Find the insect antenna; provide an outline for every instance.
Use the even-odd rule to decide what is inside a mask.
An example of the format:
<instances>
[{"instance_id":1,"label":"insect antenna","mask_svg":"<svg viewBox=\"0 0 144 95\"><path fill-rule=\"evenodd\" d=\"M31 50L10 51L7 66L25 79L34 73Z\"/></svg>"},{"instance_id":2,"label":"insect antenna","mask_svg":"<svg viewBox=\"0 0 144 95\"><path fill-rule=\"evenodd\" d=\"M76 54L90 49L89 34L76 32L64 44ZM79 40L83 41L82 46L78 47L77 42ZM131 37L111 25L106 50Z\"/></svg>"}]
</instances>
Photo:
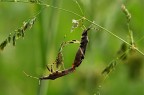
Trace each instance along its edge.
<instances>
[{"instance_id":1,"label":"insect antenna","mask_svg":"<svg viewBox=\"0 0 144 95\"><path fill-rule=\"evenodd\" d=\"M79 10L80 10L82 15L84 16L84 13L80 5L77 0L75 0L75 2L79 8Z\"/></svg>"},{"instance_id":2,"label":"insect antenna","mask_svg":"<svg viewBox=\"0 0 144 95\"><path fill-rule=\"evenodd\" d=\"M33 77L35 76L30 75L23 71L24 74L28 77L39 80L39 86L40 84L40 79L37 77Z\"/></svg>"},{"instance_id":3,"label":"insect antenna","mask_svg":"<svg viewBox=\"0 0 144 95\"><path fill-rule=\"evenodd\" d=\"M40 80L38 79L40 78L32 76L23 71L23 72L26 76L32 78Z\"/></svg>"}]
</instances>

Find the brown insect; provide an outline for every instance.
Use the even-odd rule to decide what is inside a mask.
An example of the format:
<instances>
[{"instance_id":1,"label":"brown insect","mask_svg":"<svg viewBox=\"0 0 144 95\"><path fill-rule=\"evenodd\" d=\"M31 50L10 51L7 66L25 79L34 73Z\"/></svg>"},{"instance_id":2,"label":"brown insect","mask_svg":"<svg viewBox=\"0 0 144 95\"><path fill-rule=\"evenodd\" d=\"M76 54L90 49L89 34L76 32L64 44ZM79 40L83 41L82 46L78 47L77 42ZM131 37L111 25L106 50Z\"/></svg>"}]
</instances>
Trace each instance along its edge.
<instances>
[{"instance_id":1,"label":"brown insect","mask_svg":"<svg viewBox=\"0 0 144 95\"><path fill-rule=\"evenodd\" d=\"M89 28L83 31L81 41L80 46L76 54L74 61L74 63L73 63L71 68L61 71L56 71L49 75L44 77L38 78L41 80L49 79L53 80L60 77L64 76L74 71L76 67L78 67L81 63L83 61L86 49L88 43L88 39L87 32L91 29Z\"/></svg>"},{"instance_id":2,"label":"brown insect","mask_svg":"<svg viewBox=\"0 0 144 95\"><path fill-rule=\"evenodd\" d=\"M57 78L64 76L74 71L76 69L74 68L71 67L71 68L63 70L64 71L56 71L51 74L47 75L49 76L40 77L39 80L48 80L46 79L55 80Z\"/></svg>"},{"instance_id":3,"label":"brown insect","mask_svg":"<svg viewBox=\"0 0 144 95\"><path fill-rule=\"evenodd\" d=\"M39 78L33 77L34 78L41 80L47 80L48 79L53 80L58 78L69 74L73 72L76 68L77 67L81 64L84 58L86 49L88 43L88 39L87 32L92 28L88 28L84 30L82 34L81 43L80 41L80 46L77 52L73 63L71 68L66 69L61 71L55 71L50 74L47 76L41 77ZM31 77L33 76L28 75L25 73L28 77ZM71 42L76 40L74 40L68 42L71 43L73 43ZM51 71L49 68L47 69L50 71ZM57 58L56 61L58 58L57 56ZM64 47L63 45L62 47Z\"/></svg>"},{"instance_id":4,"label":"brown insect","mask_svg":"<svg viewBox=\"0 0 144 95\"><path fill-rule=\"evenodd\" d=\"M91 29L89 28L83 31L81 41L80 46L76 54L74 62L72 66L74 67L72 68L75 68L79 66L80 65L84 58L85 53L88 42L88 39L87 32Z\"/></svg>"}]
</instances>

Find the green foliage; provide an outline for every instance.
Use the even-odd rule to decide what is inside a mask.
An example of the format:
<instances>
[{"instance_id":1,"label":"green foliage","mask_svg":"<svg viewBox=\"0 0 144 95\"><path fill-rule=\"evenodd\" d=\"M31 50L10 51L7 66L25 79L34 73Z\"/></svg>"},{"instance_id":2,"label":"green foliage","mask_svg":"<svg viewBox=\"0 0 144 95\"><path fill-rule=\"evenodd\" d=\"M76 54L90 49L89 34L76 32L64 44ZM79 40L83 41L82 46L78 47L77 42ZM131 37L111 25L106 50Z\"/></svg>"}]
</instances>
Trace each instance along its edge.
<instances>
[{"instance_id":1,"label":"green foliage","mask_svg":"<svg viewBox=\"0 0 144 95\"><path fill-rule=\"evenodd\" d=\"M120 3L115 1L109 2L102 0L94 1L96 0L83 0L79 1L75 0L70 0L48 1L30 0L26 1L22 0L1 0L2 9L7 9L6 13L7 12L17 13L21 6L18 7L13 10L7 7L2 7L6 4L13 6L20 5L24 5L28 7L28 10L21 13L23 17L28 18L27 15L29 12L32 18L28 20L23 22L23 25L12 32L7 33L7 36L3 37L6 33L4 32L0 32L0 51L0 61L0 69L1 73L0 83L4 86L0 86L1 91L0 94L5 95L11 95L11 91L19 95L36 95L34 94L43 95L48 95L46 94L55 95L93 95L97 94L106 95L117 95L121 94L128 95L133 95L137 94L142 95L144 94L142 82L143 76L143 49L143 27L136 27L139 26L138 20L140 23L143 19L142 13L143 11L143 4L139 1L128 1L121 5L121 11L120 8ZM76 43L80 44L78 40L70 40L73 39L80 39L81 35L81 31L91 24L93 29L88 36L90 39L83 64L77 68L73 74L63 77L53 81L41 81L41 85L38 85L38 82L33 79L26 77L21 71L25 71L32 74L32 76L26 75L30 77L35 76L41 76L45 75L47 76L53 71L60 71L65 69L73 64L73 60L78 47L69 45L72 43ZM2 29L8 29L12 25L3 25L7 22L11 24L15 23L13 27L19 26L19 22L17 20L9 21L8 17L2 17L0 25L3 26L0 31L6 31ZM63 36L67 34L66 41L63 41ZM127 21L125 22L122 12L124 13ZM12 43L15 49L11 47L11 45L8 46L9 43ZM23 38L24 37L26 38L22 41L17 39ZM102 31L95 32L95 28ZM17 17L16 19L21 19L21 17ZM34 12L38 12L35 16ZM26 37L25 34L28 29L30 30L26 33ZM10 3L3 3L5 2L12 2ZM48 65L47 70L46 67L47 63ZM136 8L138 11L133 10ZM35 19L36 23L34 25ZM5 46L7 48L4 50ZM66 48L63 50L64 46ZM37 77L32 77L37 79ZM126 88L121 88L123 86ZM110 76L109 78L106 76Z\"/></svg>"}]
</instances>

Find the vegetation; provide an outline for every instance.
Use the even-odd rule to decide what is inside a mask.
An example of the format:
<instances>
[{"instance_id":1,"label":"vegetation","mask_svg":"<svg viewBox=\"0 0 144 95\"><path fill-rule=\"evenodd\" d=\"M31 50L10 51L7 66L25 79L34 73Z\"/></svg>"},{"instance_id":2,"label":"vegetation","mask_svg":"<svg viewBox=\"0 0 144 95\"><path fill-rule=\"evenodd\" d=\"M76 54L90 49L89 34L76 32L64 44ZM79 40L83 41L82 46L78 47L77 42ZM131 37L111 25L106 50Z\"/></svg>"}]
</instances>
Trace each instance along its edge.
<instances>
[{"instance_id":1,"label":"vegetation","mask_svg":"<svg viewBox=\"0 0 144 95\"><path fill-rule=\"evenodd\" d=\"M143 1L137 1L133 0L129 1L114 1L109 2L104 0L50 0L46 1L36 0L1 0L0 4L1 8L0 13L0 32L0 82L0 95L9 95L13 94L24 95L91 95L144 95L143 87L144 70L143 63L144 56L143 43L144 34L143 31ZM86 28L91 30L85 35ZM37 79L41 79L39 84ZM86 35L89 39L88 44ZM70 43L76 44L74 46ZM54 80L48 80L50 79L56 79Z\"/></svg>"}]
</instances>

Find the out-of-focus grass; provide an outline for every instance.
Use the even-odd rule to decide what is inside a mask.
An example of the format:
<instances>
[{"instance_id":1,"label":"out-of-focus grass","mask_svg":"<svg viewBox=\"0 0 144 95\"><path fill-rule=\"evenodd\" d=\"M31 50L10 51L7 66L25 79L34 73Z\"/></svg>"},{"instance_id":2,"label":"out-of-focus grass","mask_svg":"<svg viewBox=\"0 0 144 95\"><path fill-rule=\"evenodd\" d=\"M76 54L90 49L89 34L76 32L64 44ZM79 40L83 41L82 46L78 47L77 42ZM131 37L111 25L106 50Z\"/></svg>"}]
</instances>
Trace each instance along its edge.
<instances>
[{"instance_id":1,"label":"out-of-focus grass","mask_svg":"<svg viewBox=\"0 0 144 95\"><path fill-rule=\"evenodd\" d=\"M73 33L70 33L72 19L79 19L78 17L72 14L62 11L51 8L46 8L38 18L35 24L31 30L27 31L24 40L22 39L18 40L16 46L14 47L11 45L7 46L4 51L0 52L0 95L11 95L15 94L20 95L36 95L39 91L39 86L37 80L26 77L22 72L23 70L28 73L34 76L41 76L44 72L46 63L52 63L55 59L60 44L63 40L80 39L81 34L82 30L77 28ZM143 87L144 82L143 80L144 76L143 72L144 70L142 66L141 71L140 78L134 80L128 77L129 72L127 64L119 64L111 74L103 81L103 77L100 73L108 64L114 57L122 42L118 40L118 39L103 31L94 32L96 30L92 30L89 34L90 39L86 53L85 59L79 68L77 68L75 72L67 76L58 79L53 81L46 81L44 86L42 85L40 93L45 93L45 95L93 95L99 93L102 95L136 95L144 95ZM120 2L112 0L113 1L97 0L81 0L80 3L85 14L88 18L105 27L124 39L127 40L128 32L126 24L126 19L120 8ZM0 3L0 43L11 32L20 26L24 20L26 20L34 15L41 7L37 5L33 4L13 3ZM134 33L134 38L139 49L143 51L143 40L140 40L137 44L137 42L143 35L144 14L143 11L143 1L138 1L134 0L128 1L123 1L127 7L132 15L131 27ZM61 7L66 9L71 10L81 15L81 13L76 4L71 0L61 0L57 1L48 1L49 4ZM66 67L71 66L77 49L78 45L68 45L64 50L64 61ZM88 26L89 26L89 23L84 23ZM67 34L66 38L63 37ZM97 86L101 86L100 88Z\"/></svg>"}]
</instances>

